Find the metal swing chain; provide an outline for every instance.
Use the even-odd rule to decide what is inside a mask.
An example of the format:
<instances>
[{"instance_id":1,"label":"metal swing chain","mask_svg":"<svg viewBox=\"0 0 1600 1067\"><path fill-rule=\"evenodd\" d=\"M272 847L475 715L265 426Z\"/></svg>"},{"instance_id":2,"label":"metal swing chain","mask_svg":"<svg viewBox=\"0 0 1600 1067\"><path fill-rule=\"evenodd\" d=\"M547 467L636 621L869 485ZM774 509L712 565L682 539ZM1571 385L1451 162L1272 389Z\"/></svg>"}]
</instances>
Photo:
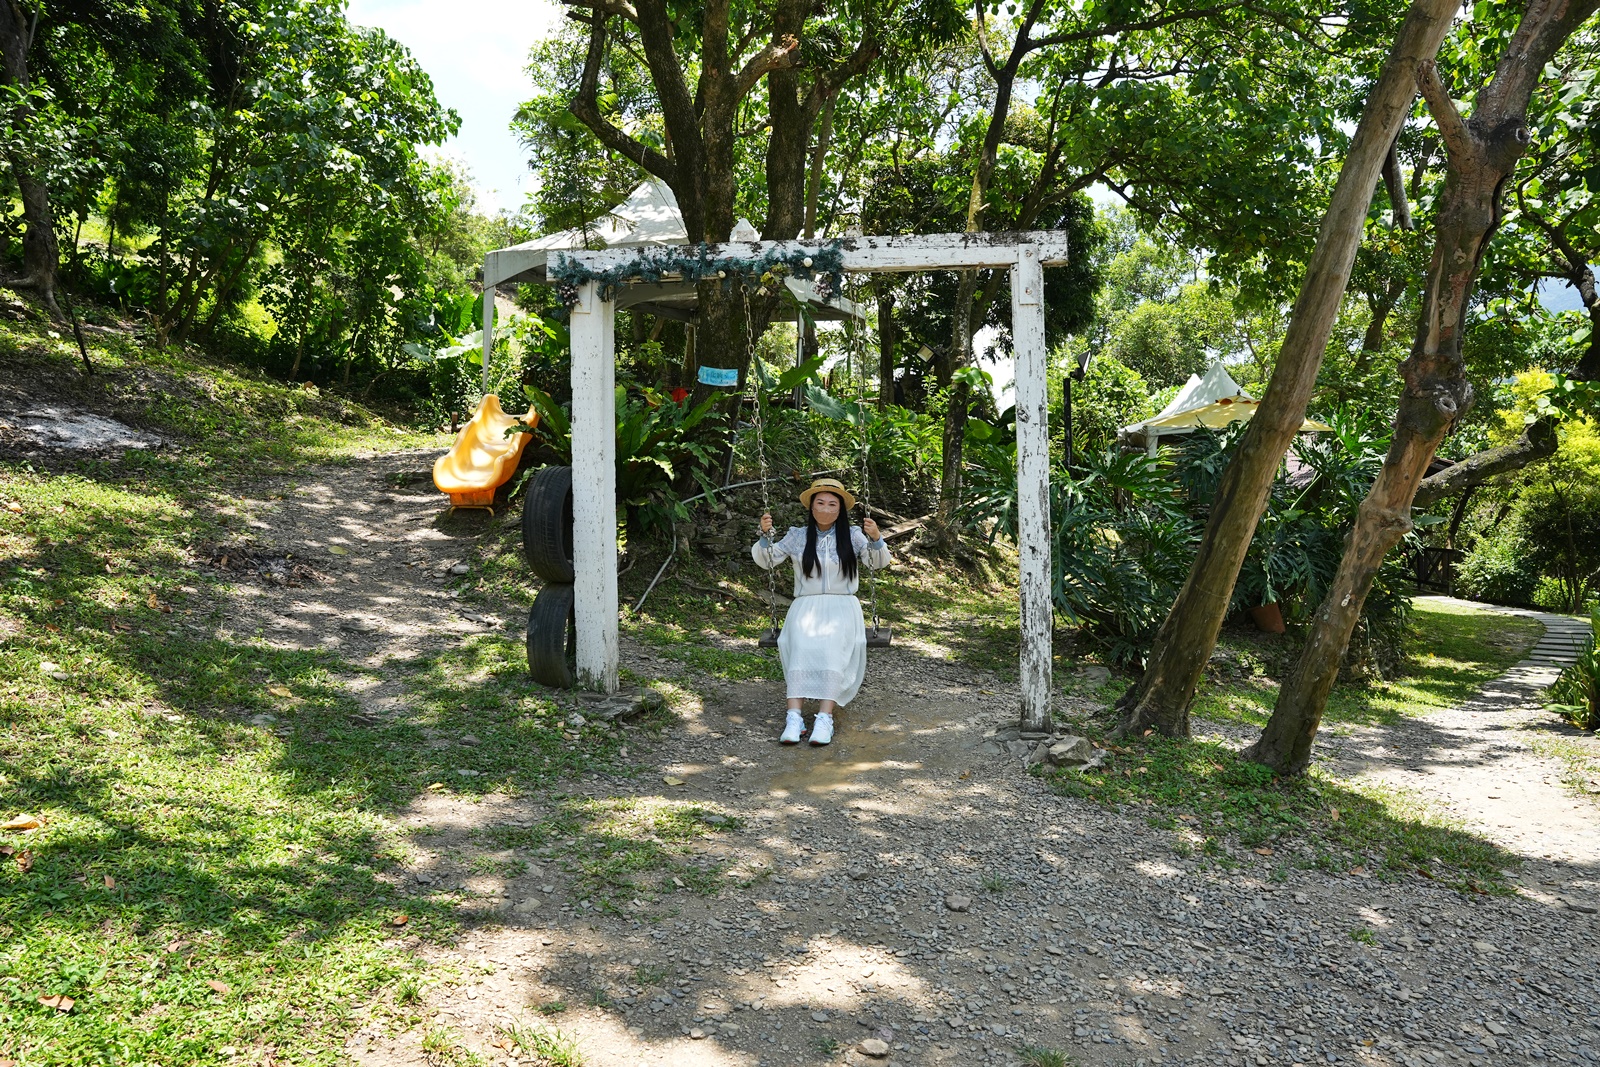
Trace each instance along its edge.
<instances>
[{"instance_id":1,"label":"metal swing chain","mask_svg":"<svg viewBox=\"0 0 1600 1067\"><path fill-rule=\"evenodd\" d=\"M762 374L755 341L747 281L741 280L740 287L746 321L745 326L747 342L747 364L754 374L755 397L752 420L755 431L763 514L771 513L767 458L764 441L763 396L761 384ZM779 629L777 608L778 599L775 567L769 565L766 569L769 589L769 629L775 634ZM768 537L770 563L770 548L774 541Z\"/></svg>"},{"instance_id":2,"label":"metal swing chain","mask_svg":"<svg viewBox=\"0 0 1600 1067\"><path fill-rule=\"evenodd\" d=\"M860 468L861 500L863 511L863 526L870 513L870 493L869 462L870 440L866 419L866 378L867 366L861 326L852 319L851 326L854 353L860 356L860 372L857 415L860 426ZM877 603L877 569L867 565L869 592L869 601L873 633L877 633L881 629ZM855 287L855 296L860 298L862 286L859 280ZM859 307L860 301L855 302Z\"/></svg>"}]
</instances>

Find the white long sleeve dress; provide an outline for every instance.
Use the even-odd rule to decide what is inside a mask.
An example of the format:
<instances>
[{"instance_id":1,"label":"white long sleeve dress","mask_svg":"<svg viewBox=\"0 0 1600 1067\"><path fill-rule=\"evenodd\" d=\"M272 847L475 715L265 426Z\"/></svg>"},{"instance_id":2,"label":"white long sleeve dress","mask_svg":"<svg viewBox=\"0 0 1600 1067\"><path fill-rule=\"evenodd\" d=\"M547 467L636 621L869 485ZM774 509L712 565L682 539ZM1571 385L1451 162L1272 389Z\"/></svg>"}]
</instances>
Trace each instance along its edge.
<instances>
[{"instance_id":1,"label":"white long sleeve dress","mask_svg":"<svg viewBox=\"0 0 1600 1067\"><path fill-rule=\"evenodd\" d=\"M789 559L794 567L794 600L788 611L778 644L789 698L830 700L843 707L855 697L863 681L866 662L866 635L861 605L856 596L860 566L878 570L888 566L892 557L884 540L871 543L857 526L848 528L858 563L858 577L847 579L840 571L835 529L818 536L817 553L818 567L809 578L801 570L807 532L805 527L791 527L782 539L772 544L764 535L751 549L756 564L768 570Z\"/></svg>"}]
</instances>

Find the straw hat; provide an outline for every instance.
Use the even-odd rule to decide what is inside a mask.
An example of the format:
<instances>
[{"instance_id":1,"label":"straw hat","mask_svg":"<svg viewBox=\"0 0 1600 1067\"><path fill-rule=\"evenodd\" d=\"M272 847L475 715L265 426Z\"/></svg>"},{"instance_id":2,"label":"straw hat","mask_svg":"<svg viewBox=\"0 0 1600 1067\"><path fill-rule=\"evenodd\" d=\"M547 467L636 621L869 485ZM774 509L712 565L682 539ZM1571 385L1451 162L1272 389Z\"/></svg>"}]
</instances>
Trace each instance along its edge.
<instances>
[{"instance_id":1,"label":"straw hat","mask_svg":"<svg viewBox=\"0 0 1600 1067\"><path fill-rule=\"evenodd\" d=\"M813 481L809 487L800 493L799 498L803 505L809 510L813 497L820 492L829 492L835 494L842 500L845 512L855 507L855 498L839 481L829 478L821 478Z\"/></svg>"}]
</instances>

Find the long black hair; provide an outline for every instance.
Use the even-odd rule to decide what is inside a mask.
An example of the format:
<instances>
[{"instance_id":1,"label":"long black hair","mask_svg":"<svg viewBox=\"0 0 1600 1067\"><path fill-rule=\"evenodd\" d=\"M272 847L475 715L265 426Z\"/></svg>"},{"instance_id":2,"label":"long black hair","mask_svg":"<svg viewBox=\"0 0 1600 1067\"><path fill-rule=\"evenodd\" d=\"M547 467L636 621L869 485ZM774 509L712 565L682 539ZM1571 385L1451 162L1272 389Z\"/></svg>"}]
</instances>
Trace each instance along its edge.
<instances>
[{"instance_id":1,"label":"long black hair","mask_svg":"<svg viewBox=\"0 0 1600 1067\"><path fill-rule=\"evenodd\" d=\"M841 573L848 580L854 580L858 572L857 560L847 514L840 499L841 511L832 528L835 539ZM808 506L806 515L807 529L806 543L802 558L802 571L806 578L812 577L814 570L821 571L817 553L818 529L815 518Z\"/></svg>"}]
</instances>

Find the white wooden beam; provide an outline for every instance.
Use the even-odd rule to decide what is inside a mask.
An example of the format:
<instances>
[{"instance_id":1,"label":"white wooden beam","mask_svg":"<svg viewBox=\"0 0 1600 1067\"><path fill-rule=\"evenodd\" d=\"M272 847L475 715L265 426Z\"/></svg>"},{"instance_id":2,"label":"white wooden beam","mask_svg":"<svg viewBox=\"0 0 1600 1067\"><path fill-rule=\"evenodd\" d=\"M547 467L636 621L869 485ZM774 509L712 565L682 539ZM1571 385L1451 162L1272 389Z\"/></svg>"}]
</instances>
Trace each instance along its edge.
<instances>
[{"instance_id":1,"label":"white wooden beam","mask_svg":"<svg viewBox=\"0 0 1600 1067\"><path fill-rule=\"evenodd\" d=\"M839 241L844 270L851 273L992 268L1008 268L1017 262L1020 248L1034 248L1036 262L1046 266L1065 264L1068 255L1067 234L1063 231L1035 231L1019 233L965 233L879 237L848 237ZM730 257L747 260L775 252L783 256L815 254L834 245L827 241L756 242L734 242L705 246L706 258ZM558 268L565 260L599 272L635 262L645 250L633 246L598 250L550 252L550 262Z\"/></svg>"},{"instance_id":2,"label":"white wooden beam","mask_svg":"<svg viewBox=\"0 0 1600 1067\"><path fill-rule=\"evenodd\" d=\"M1019 587L1021 636L1021 726L1024 731L1047 731L1050 727L1053 609L1050 572L1049 447L1047 420L1047 357L1044 320L1042 255L1039 248L1022 246L1010 274L1015 375L1018 490Z\"/></svg>"},{"instance_id":3,"label":"white wooden beam","mask_svg":"<svg viewBox=\"0 0 1600 1067\"><path fill-rule=\"evenodd\" d=\"M583 283L569 322L572 354L572 388L571 429L574 500L574 543L577 685L609 693L617 691L619 680L616 493L615 488L616 428L614 390L614 304L600 299L596 282Z\"/></svg>"}]
</instances>

